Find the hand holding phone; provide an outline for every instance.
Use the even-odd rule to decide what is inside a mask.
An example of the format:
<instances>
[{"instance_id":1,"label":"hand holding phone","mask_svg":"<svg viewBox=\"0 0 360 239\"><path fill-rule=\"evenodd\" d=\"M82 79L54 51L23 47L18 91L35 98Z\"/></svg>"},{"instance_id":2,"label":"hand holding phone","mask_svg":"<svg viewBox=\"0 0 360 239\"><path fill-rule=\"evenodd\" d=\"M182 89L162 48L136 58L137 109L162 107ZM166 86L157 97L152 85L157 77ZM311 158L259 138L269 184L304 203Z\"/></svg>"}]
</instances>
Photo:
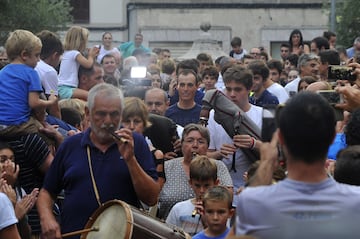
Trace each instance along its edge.
<instances>
[{"instance_id":1,"label":"hand holding phone","mask_svg":"<svg viewBox=\"0 0 360 239\"><path fill-rule=\"evenodd\" d=\"M276 130L277 127L276 122L276 115L277 105L263 105L262 122L262 127L261 134L262 142L270 142L272 138L273 134Z\"/></svg>"}]
</instances>

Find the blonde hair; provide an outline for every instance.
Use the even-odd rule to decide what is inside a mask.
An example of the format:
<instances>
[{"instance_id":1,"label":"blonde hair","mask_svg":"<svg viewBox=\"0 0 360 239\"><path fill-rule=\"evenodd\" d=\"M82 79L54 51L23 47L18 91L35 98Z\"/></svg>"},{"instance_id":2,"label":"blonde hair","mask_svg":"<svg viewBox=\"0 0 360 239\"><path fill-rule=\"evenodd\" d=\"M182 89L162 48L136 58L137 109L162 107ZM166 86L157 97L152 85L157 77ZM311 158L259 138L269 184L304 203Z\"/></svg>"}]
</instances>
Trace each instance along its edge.
<instances>
[{"instance_id":1,"label":"blonde hair","mask_svg":"<svg viewBox=\"0 0 360 239\"><path fill-rule=\"evenodd\" d=\"M125 97L124 104L124 108L122 118L123 121L125 121L131 117L137 116L140 117L144 124L144 128L150 127L152 125L151 124L148 119L148 113L147 108L144 102L140 99L136 97Z\"/></svg>"},{"instance_id":2,"label":"blonde hair","mask_svg":"<svg viewBox=\"0 0 360 239\"><path fill-rule=\"evenodd\" d=\"M26 30L22 30L21 29L17 30L14 30L16 31L10 33L8 38L5 44L6 53L7 53L9 61L14 61L17 57L21 56L21 53L24 51L29 54L31 54L34 49L37 48L41 48L42 46L41 40L31 32Z\"/></svg>"},{"instance_id":3,"label":"blonde hair","mask_svg":"<svg viewBox=\"0 0 360 239\"><path fill-rule=\"evenodd\" d=\"M86 28L85 28L78 26L72 26L67 32L65 36L64 43L64 50L77 50L81 52L85 50L86 48L87 43L89 34L89 30Z\"/></svg>"},{"instance_id":4,"label":"blonde hair","mask_svg":"<svg viewBox=\"0 0 360 239\"><path fill-rule=\"evenodd\" d=\"M203 205L205 209L206 207L207 202L211 201L220 202L225 202L228 206L229 210L230 209L232 208L232 204L233 198L231 194L227 188L223 186L215 186L211 188L205 193L205 194L203 198Z\"/></svg>"},{"instance_id":5,"label":"blonde hair","mask_svg":"<svg viewBox=\"0 0 360 239\"><path fill-rule=\"evenodd\" d=\"M215 160L204 155L198 155L191 161L189 169L190 179L195 180L203 181L210 180L216 181L218 177L217 176L217 166Z\"/></svg>"},{"instance_id":6,"label":"blonde hair","mask_svg":"<svg viewBox=\"0 0 360 239\"><path fill-rule=\"evenodd\" d=\"M76 110L80 113L82 118L84 117L85 113L86 102L80 99L72 98L74 99L64 99L60 100L58 104L59 104L60 109L65 108L72 108Z\"/></svg>"}]
</instances>

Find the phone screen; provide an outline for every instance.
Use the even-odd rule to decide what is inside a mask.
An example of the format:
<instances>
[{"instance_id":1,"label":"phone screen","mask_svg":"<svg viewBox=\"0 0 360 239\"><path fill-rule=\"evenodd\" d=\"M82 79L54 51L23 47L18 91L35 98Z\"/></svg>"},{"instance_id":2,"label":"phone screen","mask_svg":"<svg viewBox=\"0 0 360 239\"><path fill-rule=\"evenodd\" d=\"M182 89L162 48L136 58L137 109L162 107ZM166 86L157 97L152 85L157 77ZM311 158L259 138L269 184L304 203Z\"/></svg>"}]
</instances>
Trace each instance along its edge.
<instances>
[{"instance_id":1,"label":"phone screen","mask_svg":"<svg viewBox=\"0 0 360 239\"><path fill-rule=\"evenodd\" d=\"M277 105L263 105L262 124L261 136L263 142L270 142L272 138L273 134L276 130L277 127L276 122L276 113Z\"/></svg>"}]
</instances>

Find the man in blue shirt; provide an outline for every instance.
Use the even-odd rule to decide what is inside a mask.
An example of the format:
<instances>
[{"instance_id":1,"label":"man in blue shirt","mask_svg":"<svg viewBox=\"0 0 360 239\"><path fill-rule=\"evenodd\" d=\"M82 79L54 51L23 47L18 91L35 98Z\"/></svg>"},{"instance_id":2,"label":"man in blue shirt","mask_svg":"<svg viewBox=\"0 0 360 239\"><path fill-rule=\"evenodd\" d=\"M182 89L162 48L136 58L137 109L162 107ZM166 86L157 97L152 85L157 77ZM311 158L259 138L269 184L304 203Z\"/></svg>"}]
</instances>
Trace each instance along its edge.
<instances>
[{"instance_id":1,"label":"man in blue shirt","mask_svg":"<svg viewBox=\"0 0 360 239\"><path fill-rule=\"evenodd\" d=\"M253 84L252 88L253 94L250 96L249 101L250 103L261 107L264 105L268 105L270 104L275 105L279 104L278 98L265 89L264 84L264 82L268 79L269 75L269 70L268 68L263 61L259 60L255 60L248 65L248 68L252 71L253 75Z\"/></svg>"},{"instance_id":2,"label":"man in blue shirt","mask_svg":"<svg viewBox=\"0 0 360 239\"><path fill-rule=\"evenodd\" d=\"M355 53L359 53L360 51L360 37L358 37L354 40L353 45L352 47L347 49L346 52L347 50L347 54L348 58L351 58L357 54Z\"/></svg>"},{"instance_id":3,"label":"man in blue shirt","mask_svg":"<svg viewBox=\"0 0 360 239\"><path fill-rule=\"evenodd\" d=\"M142 136L120 127L123 105L123 94L119 89L109 84L102 83L95 86L89 91L88 106L85 113L90 122L91 127L86 131L69 138L59 147L55 158L46 176L44 184L39 195L37 207L40 215L43 238L60 238L60 228L52 213L52 207L54 199L63 188L65 192L61 218L61 233L66 233L83 229L89 218L97 208L109 200L118 199L139 208L140 201L153 206L157 201L159 189L155 167L148 145Z\"/></svg>"},{"instance_id":4,"label":"man in blue shirt","mask_svg":"<svg viewBox=\"0 0 360 239\"><path fill-rule=\"evenodd\" d=\"M176 123L184 127L185 126L190 123L198 123L199 121L201 106L195 102L195 97L199 84L199 80L197 74L193 70L187 69L183 69L178 75L178 79L177 88L179 95L179 101L175 104L170 106L165 112L165 116L171 119Z\"/></svg>"}]
</instances>

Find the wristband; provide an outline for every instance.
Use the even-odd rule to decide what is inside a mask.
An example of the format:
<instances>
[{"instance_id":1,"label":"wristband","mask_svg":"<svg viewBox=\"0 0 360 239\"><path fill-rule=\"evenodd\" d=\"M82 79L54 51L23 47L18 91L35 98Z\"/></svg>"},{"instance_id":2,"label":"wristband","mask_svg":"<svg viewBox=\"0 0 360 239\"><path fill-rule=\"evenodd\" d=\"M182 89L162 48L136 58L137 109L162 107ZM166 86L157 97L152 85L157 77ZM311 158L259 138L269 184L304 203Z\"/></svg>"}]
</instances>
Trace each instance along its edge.
<instances>
[{"instance_id":1,"label":"wristband","mask_svg":"<svg viewBox=\"0 0 360 239\"><path fill-rule=\"evenodd\" d=\"M249 147L250 149L254 149L256 145L256 141L252 136L251 139L252 140L250 146Z\"/></svg>"}]
</instances>

